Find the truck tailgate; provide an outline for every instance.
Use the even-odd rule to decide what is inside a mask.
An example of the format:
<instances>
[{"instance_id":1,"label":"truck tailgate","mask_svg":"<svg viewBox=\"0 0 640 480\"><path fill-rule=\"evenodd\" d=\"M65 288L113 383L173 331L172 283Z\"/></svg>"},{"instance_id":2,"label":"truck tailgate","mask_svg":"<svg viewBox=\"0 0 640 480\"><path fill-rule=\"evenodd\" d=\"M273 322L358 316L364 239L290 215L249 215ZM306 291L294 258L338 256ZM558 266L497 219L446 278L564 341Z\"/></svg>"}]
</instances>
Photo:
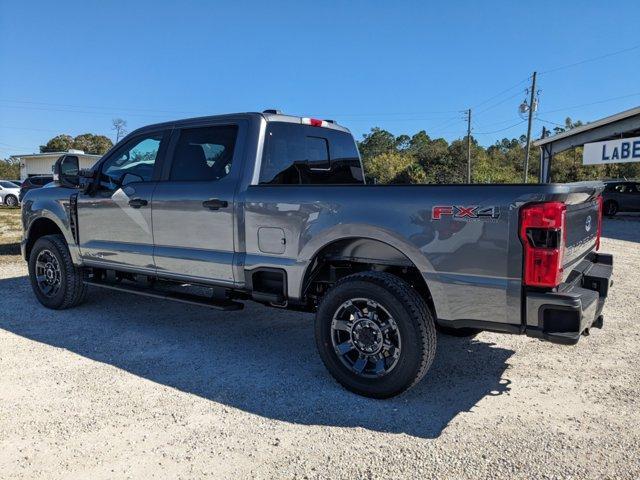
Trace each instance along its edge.
<instances>
[{"instance_id":1,"label":"truck tailgate","mask_svg":"<svg viewBox=\"0 0 640 480\"><path fill-rule=\"evenodd\" d=\"M596 198L591 198L585 202L571 205L567 205L566 216L566 241L565 245L563 266L566 272L568 267L576 263L595 247L598 230L599 203Z\"/></svg>"}]
</instances>

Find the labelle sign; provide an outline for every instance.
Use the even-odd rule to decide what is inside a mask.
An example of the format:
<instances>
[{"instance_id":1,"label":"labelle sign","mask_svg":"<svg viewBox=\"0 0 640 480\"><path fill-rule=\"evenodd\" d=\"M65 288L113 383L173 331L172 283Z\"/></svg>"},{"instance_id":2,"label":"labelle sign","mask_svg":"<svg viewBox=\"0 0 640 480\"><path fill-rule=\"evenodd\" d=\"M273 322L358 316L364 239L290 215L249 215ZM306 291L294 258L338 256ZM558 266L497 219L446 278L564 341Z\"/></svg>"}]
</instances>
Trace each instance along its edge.
<instances>
[{"instance_id":1,"label":"labelle sign","mask_svg":"<svg viewBox=\"0 0 640 480\"><path fill-rule=\"evenodd\" d=\"M584 144L583 161L583 165L592 165L614 163L640 162L640 137L629 138Z\"/></svg>"}]
</instances>

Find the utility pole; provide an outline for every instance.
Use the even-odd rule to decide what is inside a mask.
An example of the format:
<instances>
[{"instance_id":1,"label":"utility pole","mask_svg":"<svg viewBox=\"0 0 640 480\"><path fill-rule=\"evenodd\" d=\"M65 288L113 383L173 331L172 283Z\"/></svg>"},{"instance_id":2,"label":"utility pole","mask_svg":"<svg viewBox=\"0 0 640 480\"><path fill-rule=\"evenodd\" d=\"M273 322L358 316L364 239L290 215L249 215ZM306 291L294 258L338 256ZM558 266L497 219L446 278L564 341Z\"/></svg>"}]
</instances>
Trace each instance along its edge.
<instances>
[{"instance_id":1,"label":"utility pole","mask_svg":"<svg viewBox=\"0 0 640 480\"><path fill-rule=\"evenodd\" d=\"M547 178L546 171L551 167L548 164L549 160L546 159L544 151L544 147L540 151L540 162L539 179L539 183L545 183ZM543 139L547 137L548 132L544 124L542 128L541 138Z\"/></svg>"},{"instance_id":2,"label":"utility pole","mask_svg":"<svg viewBox=\"0 0 640 480\"><path fill-rule=\"evenodd\" d=\"M530 101L528 113L528 124L526 140L525 158L524 167L524 183L527 183L528 179L528 170L530 150L530 144L533 115L536 109L535 101L536 89L536 82L537 72L534 71L532 77L532 82L530 94Z\"/></svg>"},{"instance_id":3,"label":"utility pole","mask_svg":"<svg viewBox=\"0 0 640 480\"><path fill-rule=\"evenodd\" d=\"M472 112L469 108L466 113L467 115L467 183L471 184L471 141L470 137L471 131L471 118Z\"/></svg>"}]
</instances>

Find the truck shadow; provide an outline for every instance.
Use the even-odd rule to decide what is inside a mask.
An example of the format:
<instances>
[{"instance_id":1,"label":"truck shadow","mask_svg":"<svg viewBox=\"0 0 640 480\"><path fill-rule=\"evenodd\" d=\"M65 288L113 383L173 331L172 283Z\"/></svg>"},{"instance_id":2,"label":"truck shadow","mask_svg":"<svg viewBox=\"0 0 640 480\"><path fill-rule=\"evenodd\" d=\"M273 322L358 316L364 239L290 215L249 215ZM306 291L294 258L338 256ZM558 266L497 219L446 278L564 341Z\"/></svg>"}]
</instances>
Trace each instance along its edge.
<instances>
[{"instance_id":1,"label":"truck shadow","mask_svg":"<svg viewBox=\"0 0 640 480\"><path fill-rule=\"evenodd\" d=\"M437 355L433 366L423 381L409 392L393 399L380 401L360 397L341 388L327 373L316 352L311 315L271 309L248 303L241 312L223 312L96 289L91 289L88 301L76 309L65 311L49 311L39 305L32 294L27 276L0 280L0 312L0 328L29 339L65 349L90 359L109 364L146 379L267 418L301 424L364 428L376 431L400 433L426 438L437 437L452 419L462 412L469 412L482 398L508 392L510 382L503 377L509 359L514 352L482 341L440 336Z\"/></svg>"}]
</instances>

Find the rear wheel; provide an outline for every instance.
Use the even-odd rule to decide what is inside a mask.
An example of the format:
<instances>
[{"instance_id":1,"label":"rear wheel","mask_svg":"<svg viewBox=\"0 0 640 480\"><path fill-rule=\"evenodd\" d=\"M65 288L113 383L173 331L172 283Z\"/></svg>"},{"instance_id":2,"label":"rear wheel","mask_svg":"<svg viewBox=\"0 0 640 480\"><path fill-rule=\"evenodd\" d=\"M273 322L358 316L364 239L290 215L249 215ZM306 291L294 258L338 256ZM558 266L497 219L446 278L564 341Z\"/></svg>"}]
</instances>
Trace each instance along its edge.
<instances>
[{"instance_id":1,"label":"rear wheel","mask_svg":"<svg viewBox=\"0 0 640 480\"><path fill-rule=\"evenodd\" d=\"M28 265L30 279L33 291L41 304L48 308L55 309L64 309L73 307L81 303L85 299L86 289L81 270L73 264L66 242L61 234L43 236L36 241L30 253Z\"/></svg>"},{"instance_id":2,"label":"rear wheel","mask_svg":"<svg viewBox=\"0 0 640 480\"><path fill-rule=\"evenodd\" d=\"M14 207L18 205L18 198L14 195L7 195L5 198L5 203L7 206Z\"/></svg>"},{"instance_id":3,"label":"rear wheel","mask_svg":"<svg viewBox=\"0 0 640 480\"><path fill-rule=\"evenodd\" d=\"M605 213L605 215L610 216L614 216L618 211L618 205L615 201L611 201L611 200L604 203L603 209Z\"/></svg>"},{"instance_id":4,"label":"rear wheel","mask_svg":"<svg viewBox=\"0 0 640 480\"><path fill-rule=\"evenodd\" d=\"M378 272L365 272L348 276L342 279L325 295L316 313L315 327L317 347L324 364L337 381L350 390L361 395L377 398L387 398L401 393L414 385L423 377L433 361L436 348L436 332L433 318L425 302L409 284L394 275Z\"/></svg>"}]
</instances>

